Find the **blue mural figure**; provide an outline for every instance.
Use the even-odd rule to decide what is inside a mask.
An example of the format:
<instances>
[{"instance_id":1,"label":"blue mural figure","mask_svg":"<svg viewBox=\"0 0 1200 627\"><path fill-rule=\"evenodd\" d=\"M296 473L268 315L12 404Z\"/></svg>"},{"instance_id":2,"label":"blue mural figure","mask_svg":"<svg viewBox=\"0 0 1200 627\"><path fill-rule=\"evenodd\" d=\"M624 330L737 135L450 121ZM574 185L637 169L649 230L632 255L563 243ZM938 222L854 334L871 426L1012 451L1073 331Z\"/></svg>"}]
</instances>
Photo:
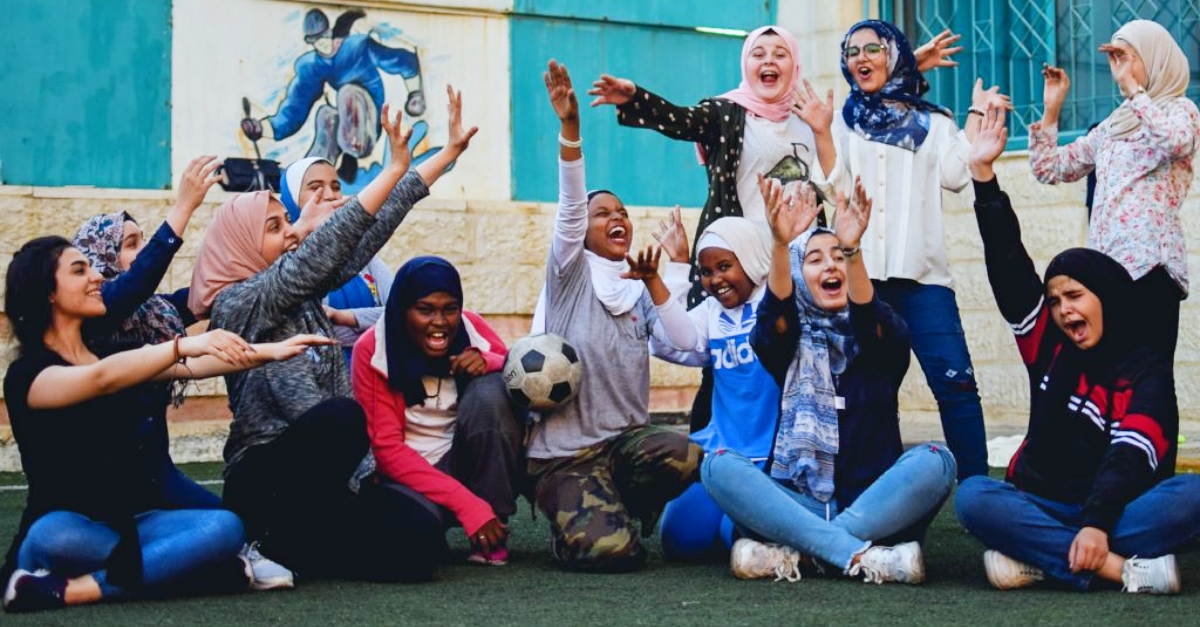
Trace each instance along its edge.
<instances>
[{"instance_id":1,"label":"blue mural figure","mask_svg":"<svg viewBox=\"0 0 1200 627\"><path fill-rule=\"evenodd\" d=\"M240 124L243 132L253 143L264 137L280 140L292 136L300 130L318 101L325 100L316 111L314 138L306 156L324 158L336 164L339 178L354 185L360 173L358 160L371 154L381 133L380 112L386 97L381 72L402 76L409 91L404 111L410 116L420 116L426 111L419 60L416 51L390 47L367 35L349 33L353 24L366 15L362 10L351 10L340 15L332 26L323 10L313 8L304 16L304 39L313 49L301 55L294 63L295 75L275 113L259 119L247 116ZM418 154L418 146L428 133L427 123L420 121L413 125L411 145L414 166L434 154L441 148L431 148ZM331 87L335 93L335 102L331 102L325 86Z\"/></svg>"}]
</instances>

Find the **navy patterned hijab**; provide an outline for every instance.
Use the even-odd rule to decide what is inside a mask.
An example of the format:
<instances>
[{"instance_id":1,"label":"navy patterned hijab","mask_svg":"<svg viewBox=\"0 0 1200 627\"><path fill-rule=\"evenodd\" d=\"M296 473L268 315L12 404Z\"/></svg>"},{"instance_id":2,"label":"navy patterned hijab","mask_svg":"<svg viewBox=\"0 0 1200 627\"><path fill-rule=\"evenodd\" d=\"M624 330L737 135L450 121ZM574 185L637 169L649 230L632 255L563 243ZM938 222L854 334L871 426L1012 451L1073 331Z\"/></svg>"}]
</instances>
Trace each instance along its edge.
<instances>
[{"instance_id":1,"label":"navy patterned hijab","mask_svg":"<svg viewBox=\"0 0 1200 627\"><path fill-rule=\"evenodd\" d=\"M920 73L911 47L905 36L892 24L877 20L864 20L851 27L843 40L841 50L845 50L852 35L863 28L872 30L879 36L888 56L888 80L880 91L872 94L863 93L853 78L844 55L840 56L842 73L850 86L851 92L844 105L842 115L847 126L866 140L892 145L915 152L925 140L930 127L930 113L938 113L951 116L951 111L921 98L921 94L928 89L928 85Z\"/></svg>"}]
</instances>

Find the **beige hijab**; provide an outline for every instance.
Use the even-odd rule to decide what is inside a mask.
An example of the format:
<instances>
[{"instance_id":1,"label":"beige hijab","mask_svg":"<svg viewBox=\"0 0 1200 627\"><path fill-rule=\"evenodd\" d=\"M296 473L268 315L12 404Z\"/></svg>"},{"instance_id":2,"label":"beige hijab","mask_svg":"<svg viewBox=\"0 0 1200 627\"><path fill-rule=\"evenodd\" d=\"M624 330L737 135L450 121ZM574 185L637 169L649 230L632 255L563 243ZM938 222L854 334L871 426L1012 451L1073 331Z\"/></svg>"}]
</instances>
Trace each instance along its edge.
<instances>
[{"instance_id":1,"label":"beige hijab","mask_svg":"<svg viewBox=\"0 0 1200 627\"><path fill-rule=\"evenodd\" d=\"M1146 92L1156 106L1162 108L1174 99L1184 97L1189 83L1190 69L1187 57L1170 34L1161 24L1148 20L1134 20L1123 25L1112 37L1113 41L1123 41L1132 46L1144 63L1148 82ZM1135 133L1141 125L1127 98L1106 120L1107 133L1114 139L1120 139Z\"/></svg>"},{"instance_id":2,"label":"beige hijab","mask_svg":"<svg viewBox=\"0 0 1200 627\"><path fill-rule=\"evenodd\" d=\"M262 238L265 231L266 216L271 196L266 190L238 195L218 208L198 251L187 305L198 318L208 318L214 301L219 292L230 285L245 280L270 266L261 255Z\"/></svg>"}]
</instances>

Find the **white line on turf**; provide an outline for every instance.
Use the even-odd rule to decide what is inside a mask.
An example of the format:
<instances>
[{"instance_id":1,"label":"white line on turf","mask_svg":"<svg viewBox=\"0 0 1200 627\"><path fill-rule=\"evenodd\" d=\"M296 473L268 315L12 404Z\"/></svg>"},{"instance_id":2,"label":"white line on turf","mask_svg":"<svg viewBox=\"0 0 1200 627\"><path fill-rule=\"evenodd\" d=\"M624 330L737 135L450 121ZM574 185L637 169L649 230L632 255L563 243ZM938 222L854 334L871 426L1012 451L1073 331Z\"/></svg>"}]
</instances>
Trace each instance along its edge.
<instances>
[{"instance_id":1,"label":"white line on turf","mask_svg":"<svg viewBox=\"0 0 1200 627\"><path fill-rule=\"evenodd\" d=\"M0 492L22 491L28 489L28 485L9 485L5 486L0 486ZM216 479L212 480L203 480L194 482L200 485L219 485L224 483L224 481L220 479Z\"/></svg>"}]
</instances>

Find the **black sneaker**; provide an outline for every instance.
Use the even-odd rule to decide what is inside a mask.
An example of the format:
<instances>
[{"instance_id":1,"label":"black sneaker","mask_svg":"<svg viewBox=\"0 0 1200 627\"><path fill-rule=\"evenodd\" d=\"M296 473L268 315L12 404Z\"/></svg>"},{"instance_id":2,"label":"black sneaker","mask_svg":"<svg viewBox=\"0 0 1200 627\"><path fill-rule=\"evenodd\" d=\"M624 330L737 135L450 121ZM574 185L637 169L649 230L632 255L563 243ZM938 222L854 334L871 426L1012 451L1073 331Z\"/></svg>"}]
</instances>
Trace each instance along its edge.
<instances>
[{"instance_id":1,"label":"black sneaker","mask_svg":"<svg viewBox=\"0 0 1200 627\"><path fill-rule=\"evenodd\" d=\"M18 568L10 578L4 596L4 611L15 613L55 609L66 606L64 598L67 580L46 570L31 572Z\"/></svg>"}]
</instances>

